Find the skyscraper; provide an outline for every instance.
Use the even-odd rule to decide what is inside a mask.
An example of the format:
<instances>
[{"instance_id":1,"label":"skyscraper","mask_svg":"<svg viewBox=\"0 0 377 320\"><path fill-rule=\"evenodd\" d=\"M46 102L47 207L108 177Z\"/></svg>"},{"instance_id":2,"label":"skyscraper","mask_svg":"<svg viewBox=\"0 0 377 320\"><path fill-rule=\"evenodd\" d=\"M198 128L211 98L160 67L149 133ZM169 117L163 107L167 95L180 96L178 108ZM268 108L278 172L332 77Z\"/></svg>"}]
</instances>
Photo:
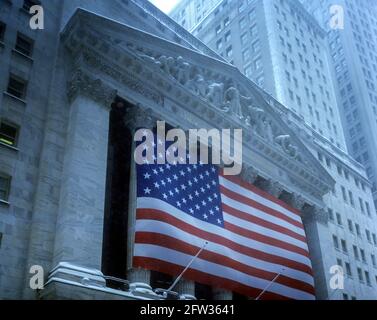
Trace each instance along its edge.
<instances>
[{"instance_id":1,"label":"skyscraper","mask_svg":"<svg viewBox=\"0 0 377 320\"><path fill-rule=\"evenodd\" d=\"M348 0L336 1L302 1L304 5L318 20L322 27L326 29L328 46L331 58L338 102L341 112L344 130L349 152L356 160L365 166L368 178L371 182L374 200L377 205L377 53L377 3L373 1L354 1Z\"/></svg>"},{"instance_id":2,"label":"skyscraper","mask_svg":"<svg viewBox=\"0 0 377 320\"><path fill-rule=\"evenodd\" d=\"M347 276L345 291L333 291L326 282L322 284L323 293L322 297L331 299L366 298L373 298L377 297L372 287L371 275L376 273L376 258L374 253L377 245L372 239L376 237L376 214L370 185L363 167L348 154L342 126L340 111L337 104L331 64L327 50L327 35L325 31L299 1L293 0L265 1L225 0L214 4L205 17L198 23L191 25L191 32L232 64L275 98L275 105L280 111L282 117L296 128L296 133L301 136L309 149L313 152L336 181L335 189L324 198L329 220L328 231L331 235L332 243L327 243L326 236L317 235L321 246L322 260L314 262L322 268L328 280L331 265L342 265ZM183 0L170 15L174 18L179 11L188 15L192 14ZM364 258L360 260L361 252Z\"/></svg>"}]
</instances>

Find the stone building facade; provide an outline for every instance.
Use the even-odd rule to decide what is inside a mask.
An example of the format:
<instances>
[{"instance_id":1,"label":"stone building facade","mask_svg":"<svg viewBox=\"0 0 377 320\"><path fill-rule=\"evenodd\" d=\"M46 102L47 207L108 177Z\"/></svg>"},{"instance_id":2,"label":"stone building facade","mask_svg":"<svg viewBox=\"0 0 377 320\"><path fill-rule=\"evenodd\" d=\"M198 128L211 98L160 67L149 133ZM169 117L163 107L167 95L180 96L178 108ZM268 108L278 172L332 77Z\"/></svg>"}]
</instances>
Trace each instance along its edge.
<instances>
[{"instance_id":1,"label":"stone building facade","mask_svg":"<svg viewBox=\"0 0 377 320\"><path fill-rule=\"evenodd\" d=\"M137 127L153 128L157 120L165 120L169 125L187 130L193 128L243 128L243 178L302 211L312 261L318 298L328 298L329 266L336 263L324 198L332 189L335 182L304 143L293 122L278 107L278 103L230 64L145 0L91 1L75 0L42 2L45 14L45 30L31 30L28 24L30 17L27 10L35 1L1 1L0 20L4 26L0 46L0 84L4 90L0 100L0 120L9 126L2 128L0 144L0 168L2 187L0 210L0 299L165 299L164 295L154 291L162 277L146 270L132 268L133 228L135 221L135 170L132 155L132 134ZM41 265L45 271L46 282L43 290L37 291L29 289L30 269L32 265ZM201 296L200 285L182 279L176 288L181 300ZM232 299L232 293L219 288L211 288L213 299ZM127 283L115 285L108 276L127 279ZM329 256L325 265L321 263L324 256Z\"/></svg>"}]
</instances>

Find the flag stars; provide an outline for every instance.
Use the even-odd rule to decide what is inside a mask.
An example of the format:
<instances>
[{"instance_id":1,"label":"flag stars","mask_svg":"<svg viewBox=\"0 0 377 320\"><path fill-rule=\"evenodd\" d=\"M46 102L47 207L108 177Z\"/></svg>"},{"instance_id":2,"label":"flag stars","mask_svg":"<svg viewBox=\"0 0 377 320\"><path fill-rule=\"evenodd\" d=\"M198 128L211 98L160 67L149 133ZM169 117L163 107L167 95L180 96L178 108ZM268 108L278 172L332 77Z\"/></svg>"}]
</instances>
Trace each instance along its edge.
<instances>
[{"instance_id":1,"label":"flag stars","mask_svg":"<svg viewBox=\"0 0 377 320\"><path fill-rule=\"evenodd\" d=\"M188 199L192 201L193 199L193 197L190 193L188 197L190 198Z\"/></svg>"},{"instance_id":2,"label":"flag stars","mask_svg":"<svg viewBox=\"0 0 377 320\"><path fill-rule=\"evenodd\" d=\"M182 190L186 190L186 186L183 184L182 183L181 188Z\"/></svg>"},{"instance_id":3,"label":"flag stars","mask_svg":"<svg viewBox=\"0 0 377 320\"><path fill-rule=\"evenodd\" d=\"M187 202L187 201L184 197L182 200L182 203L186 204Z\"/></svg>"},{"instance_id":4,"label":"flag stars","mask_svg":"<svg viewBox=\"0 0 377 320\"><path fill-rule=\"evenodd\" d=\"M222 224L222 221L219 219L217 219L217 222L218 224Z\"/></svg>"},{"instance_id":5,"label":"flag stars","mask_svg":"<svg viewBox=\"0 0 377 320\"><path fill-rule=\"evenodd\" d=\"M215 208L216 211L220 211L219 207L217 205Z\"/></svg>"},{"instance_id":6,"label":"flag stars","mask_svg":"<svg viewBox=\"0 0 377 320\"><path fill-rule=\"evenodd\" d=\"M174 194L170 189L169 194L170 196L174 196Z\"/></svg>"},{"instance_id":7,"label":"flag stars","mask_svg":"<svg viewBox=\"0 0 377 320\"><path fill-rule=\"evenodd\" d=\"M197 204L196 203L195 208L198 210L200 210L200 206Z\"/></svg>"},{"instance_id":8,"label":"flag stars","mask_svg":"<svg viewBox=\"0 0 377 320\"><path fill-rule=\"evenodd\" d=\"M205 220L208 220L208 215L204 214L203 217Z\"/></svg>"},{"instance_id":9,"label":"flag stars","mask_svg":"<svg viewBox=\"0 0 377 320\"><path fill-rule=\"evenodd\" d=\"M144 193L147 195L149 195L151 193L151 189L147 187L147 188L144 189Z\"/></svg>"},{"instance_id":10,"label":"flag stars","mask_svg":"<svg viewBox=\"0 0 377 320\"><path fill-rule=\"evenodd\" d=\"M160 167L159 169L160 173L164 173L164 171L163 167Z\"/></svg>"},{"instance_id":11,"label":"flag stars","mask_svg":"<svg viewBox=\"0 0 377 320\"><path fill-rule=\"evenodd\" d=\"M190 207L189 212L192 214L194 214L194 210L191 208Z\"/></svg>"},{"instance_id":12,"label":"flag stars","mask_svg":"<svg viewBox=\"0 0 377 320\"><path fill-rule=\"evenodd\" d=\"M160 187L159 183L157 182L155 182L154 185L156 189L159 189Z\"/></svg>"},{"instance_id":13,"label":"flag stars","mask_svg":"<svg viewBox=\"0 0 377 320\"><path fill-rule=\"evenodd\" d=\"M214 216L212 215L214 215L214 211L212 209L209 211L210 215Z\"/></svg>"},{"instance_id":14,"label":"flag stars","mask_svg":"<svg viewBox=\"0 0 377 320\"><path fill-rule=\"evenodd\" d=\"M181 204L178 200L176 203L178 207L181 207Z\"/></svg>"},{"instance_id":15,"label":"flag stars","mask_svg":"<svg viewBox=\"0 0 377 320\"><path fill-rule=\"evenodd\" d=\"M166 193L163 193L163 197L165 200L169 198L168 197Z\"/></svg>"},{"instance_id":16,"label":"flag stars","mask_svg":"<svg viewBox=\"0 0 377 320\"><path fill-rule=\"evenodd\" d=\"M155 169L153 169L153 173L156 175L158 175L158 171Z\"/></svg>"},{"instance_id":17,"label":"flag stars","mask_svg":"<svg viewBox=\"0 0 377 320\"><path fill-rule=\"evenodd\" d=\"M148 180L150 179L151 175L149 173L145 173L144 176L145 179Z\"/></svg>"},{"instance_id":18,"label":"flag stars","mask_svg":"<svg viewBox=\"0 0 377 320\"><path fill-rule=\"evenodd\" d=\"M203 206L206 206L207 204L204 200L201 202Z\"/></svg>"},{"instance_id":19,"label":"flag stars","mask_svg":"<svg viewBox=\"0 0 377 320\"><path fill-rule=\"evenodd\" d=\"M184 177L185 175L185 173L182 169L180 172L180 175Z\"/></svg>"},{"instance_id":20,"label":"flag stars","mask_svg":"<svg viewBox=\"0 0 377 320\"><path fill-rule=\"evenodd\" d=\"M178 179L178 177L175 173L173 176L173 179L177 181Z\"/></svg>"}]
</instances>

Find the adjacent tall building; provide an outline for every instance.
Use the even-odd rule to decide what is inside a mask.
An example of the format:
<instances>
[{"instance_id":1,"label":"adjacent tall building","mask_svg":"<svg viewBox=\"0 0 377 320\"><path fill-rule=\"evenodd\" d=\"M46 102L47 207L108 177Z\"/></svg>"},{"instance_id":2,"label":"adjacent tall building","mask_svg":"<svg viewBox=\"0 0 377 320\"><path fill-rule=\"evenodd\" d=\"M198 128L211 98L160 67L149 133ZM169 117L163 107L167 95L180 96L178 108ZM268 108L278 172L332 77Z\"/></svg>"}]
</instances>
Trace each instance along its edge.
<instances>
[{"instance_id":1,"label":"adjacent tall building","mask_svg":"<svg viewBox=\"0 0 377 320\"><path fill-rule=\"evenodd\" d=\"M316 17L320 24L327 32L327 41L336 87L336 93L341 111L344 129L349 152L357 161L365 166L368 178L371 182L374 200L377 205L377 53L377 2L370 0L361 1L355 0L330 1L302 1L305 7Z\"/></svg>"},{"instance_id":2,"label":"adjacent tall building","mask_svg":"<svg viewBox=\"0 0 377 320\"><path fill-rule=\"evenodd\" d=\"M333 242L327 243L319 237L324 246L331 247L334 251L329 250L319 263L327 275L332 264L343 265L347 278L345 291L332 291L328 284L323 284L328 298L353 299L376 298L377 276L376 250L377 246L376 232L377 218L372 195L374 187L368 180L370 169L366 169L349 155L342 125L343 110L338 107L333 79L332 64L327 51L327 33L299 1L293 0L265 1L225 0L219 1L210 8L206 8L206 15L201 20L188 26L191 32L270 94L276 99L275 104L288 123L293 123L296 128L296 133L302 137L307 146L333 177L336 182L335 189L325 197L330 223L328 228ZM190 1L183 1L172 11L171 16L176 19L190 21L189 16L194 14L195 6L186 6ZM358 83L359 73L349 73L348 78ZM364 62L372 64L374 56L364 57ZM373 127L376 126L375 117L370 117ZM196 10L196 14L203 16L203 12ZM371 157L370 162L377 164L376 160ZM353 131L356 136L358 130L354 128ZM363 142L366 146L366 136ZM372 37L367 34L366 39ZM356 92L353 101L357 97Z\"/></svg>"}]
</instances>

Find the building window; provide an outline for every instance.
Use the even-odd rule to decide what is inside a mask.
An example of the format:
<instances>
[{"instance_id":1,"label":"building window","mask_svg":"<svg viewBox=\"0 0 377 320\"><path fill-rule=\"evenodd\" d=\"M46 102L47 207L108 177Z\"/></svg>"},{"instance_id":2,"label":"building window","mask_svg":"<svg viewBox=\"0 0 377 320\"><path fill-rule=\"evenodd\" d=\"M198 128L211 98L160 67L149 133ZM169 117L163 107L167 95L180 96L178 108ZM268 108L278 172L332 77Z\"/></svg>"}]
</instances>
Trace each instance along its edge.
<instances>
[{"instance_id":1,"label":"building window","mask_svg":"<svg viewBox=\"0 0 377 320\"><path fill-rule=\"evenodd\" d=\"M10 188L11 181L11 177L7 175L0 173L0 200L5 201L7 202L9 198Z\"/></svg>"},{"instance_id":2,"label":"building window","mask_svg":"<svg viewBox=\"0 0 377 320\"><path fill-rule=\"evenodd\" d=\"M32 54L34 41L31 39L20 33L18 33L16 42L15 49L25 55L30 57Z\"/></svg>"},{"instance_id":3,"label":"building window","mask_svg":"<svg viewBox=\"0 0 377 320\"><path fill-rule=\"evenodd\" d=\"M363 276L361 268L357 268L358 275L359 281L363 282Z\"/></svg>"},{"instance_id":4,"label":"building window","mask_svg":"<svg viewBox=\"0 0 377 320\"><path fill-rule=\"evenodd\" d=\"M342 225L342 221L340 213L336 213L337 223L340 225Z\"/></svg>"},{"instance_id":5,"label":"building window","mask_svg":"<svg viewBox=\"0 0 377 320\"><path fill-rule=\"evenodd\" d=\"M339 249L339 244L338 239L334 234L333 237L333 244L336 249Z\"/></svg>"},{"instance_id":6,"label":"building window","mask_svg":"<svg viewBox=\"0 0 377 320\"><path fill-rule=\"evenodd\" d=\"M258 70L262 68L262 61L260 58L254 61L255 70Z\"/></svg>"},{"instance_id":7,"label":"building window","mask_svg":"<svg viewBox=\"0 0 377 320\"><path fill-rule=\"evenodd\" d=\"M368 286L372 286L371 285L370 279L369 272L365 271L365 276L366 282Z\"/></svg>"},{"instance_id":8,"label":"building window","mask_svg":"<svg viewBox=\"0 0 377 320\"><path fill-rule=\"evenodd\" d=\"M349 277L352 277L352 273L350 264L347 262L345 263L346 273Z\"/></svg>"},{"instance_id":9,"label":"building window","mask_svg":"<svg viewBox=\"0 0 377 320\"><path fill-rule=\"evenodd\" d=\"M30 0L24 0L23 5L23 9L27 10L29 12L31 7L35 5L39 5L40 3L36 1Z\"/></svg>"},{"instance_id":10,"label":"building window","mask_svg":"<svg viewBox=\"0 0 377 320\"><path fill-rule=\"evenodd\" d=\"M18 98L23 99L25 98L27 85L26 81L12 74L11 74L9 78L9 81L7 91L10 94Z\"/></svg>"},{"instance_id":11,"label":"building window","mask_svg":"<svg viewBox=\"0 0 377 320\"><path fill-rule=\"evenodd\" d=\"M344 239L341 239L341 244L342 250L345 254L346 253L348 252L346 242Z\"/></svg>"},{"instance_id":12,"label":"building window","mask_svg":"<svg viewBox=\"0 0 377 320\"><path fill-rule=\"evenodd\" d=\"M0 20L0 42L3 42L4 41L4 37L6 28L6 25L2 22Z\"/></svg>"},{"instance_id":13,"label":"building window","mask_svg":"<svg viewBox=\"0 0 377 320\"><path fill-rule=\"evenodd\" d=\"M15 125L9 123L2 120L0 120L0 143L10 146L16 147L18 140L18 134L19 128Z\"/></svg>"}]
</instances>

